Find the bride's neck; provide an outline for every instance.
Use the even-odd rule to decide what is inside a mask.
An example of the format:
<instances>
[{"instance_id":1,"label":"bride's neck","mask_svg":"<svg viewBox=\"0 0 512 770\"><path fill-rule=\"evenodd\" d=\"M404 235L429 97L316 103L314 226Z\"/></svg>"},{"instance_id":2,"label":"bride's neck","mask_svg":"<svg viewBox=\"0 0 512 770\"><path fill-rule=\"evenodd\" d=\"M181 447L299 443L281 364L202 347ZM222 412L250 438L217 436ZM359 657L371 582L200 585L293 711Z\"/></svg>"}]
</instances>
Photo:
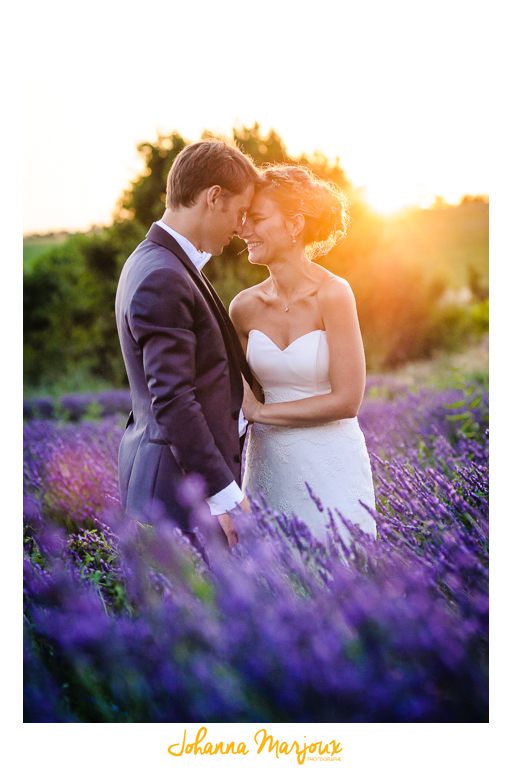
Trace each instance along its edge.
<instances>
[{"instance_id":1,"label":"bride's neck","mask_svg":"<svg viewBox=\"0 0 512 770\"><path fill-rule=\"evenodd\" d=\"M291 260L287 259L277 260L268 266L270 276L274 289L280 297L288 298L299 291L305 284L309 282L311 275L311 264L303 252L299 258Z\"/></svg>"}]
</instances>

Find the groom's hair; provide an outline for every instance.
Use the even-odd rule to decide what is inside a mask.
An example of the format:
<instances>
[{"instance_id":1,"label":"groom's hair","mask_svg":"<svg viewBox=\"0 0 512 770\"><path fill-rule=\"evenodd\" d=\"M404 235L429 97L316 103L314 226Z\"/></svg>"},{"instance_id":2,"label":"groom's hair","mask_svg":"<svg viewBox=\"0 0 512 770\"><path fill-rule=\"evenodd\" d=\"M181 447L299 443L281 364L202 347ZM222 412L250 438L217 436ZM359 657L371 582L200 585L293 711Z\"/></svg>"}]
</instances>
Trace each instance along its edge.
<instances>
[{"instance_id":1,"label":"groom's hair","mask_svg":"<svg viewBox=\"0 0 512 770\"><path fill-rule=\"evenodd\" d=\"M219 140L205 140L187 146L177 155L168 174L166 196L166 207L174 209L181 206L189 207L194 204L198 194L203 190L216 185L233 194L238 194L244 191L250 184L254 184L259 176L251 158L235 146Z\"/></svg>"}]
</instances>

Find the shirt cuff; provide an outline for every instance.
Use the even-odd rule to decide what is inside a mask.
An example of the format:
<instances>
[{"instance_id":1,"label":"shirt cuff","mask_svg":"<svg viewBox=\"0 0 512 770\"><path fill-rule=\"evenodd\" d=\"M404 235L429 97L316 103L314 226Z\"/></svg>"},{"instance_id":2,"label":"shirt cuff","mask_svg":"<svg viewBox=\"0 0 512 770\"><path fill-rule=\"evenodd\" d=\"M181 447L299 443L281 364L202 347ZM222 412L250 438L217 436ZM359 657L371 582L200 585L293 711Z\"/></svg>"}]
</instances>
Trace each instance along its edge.
<instances>
[{"instance_id":1,"label":"shirt cuff","mask_svg":"<svg viewBox=\"0 0 512 770\"><path fill-rule=\"evenodd\" d=\"M243 409L240 409L239 416L238 429L239 427L239 437L241 438L244 434L246 431L248 426L248 422L243 413Z\"/></svg>"},{"instance_id":2,"label":"shirt cuff","mask_svg":"<svg viewBox=\"0 0 512 770\"><path fill-rule=\"evenodd\" d=\"M244 494L236 482L237 481L233 481L224 489L212 496L206 499L212 515L217 516L227 512L234 508L244 498Z\"/></svg>"}]
</instances>

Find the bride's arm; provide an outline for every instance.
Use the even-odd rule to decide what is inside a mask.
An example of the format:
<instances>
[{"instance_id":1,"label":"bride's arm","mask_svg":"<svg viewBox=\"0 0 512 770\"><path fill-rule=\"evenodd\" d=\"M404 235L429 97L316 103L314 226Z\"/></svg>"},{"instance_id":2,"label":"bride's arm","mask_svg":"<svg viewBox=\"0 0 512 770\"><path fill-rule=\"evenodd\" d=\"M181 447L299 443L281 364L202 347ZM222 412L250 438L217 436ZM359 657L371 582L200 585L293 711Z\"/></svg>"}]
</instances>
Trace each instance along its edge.
<instances>
[{"instance_id":1,"label":"bride's arm","mask_svg":"<svg viewBox=\"0 0 512 770\"><path fill-rule=\"evenodd\" d=\"M244 413L249 421L278 426L303 427L357 416L364 393L365 381L365 357L354 295L348 283L343 278L328 282L319 292L318 297L326 332L329 351L329 377L331 385L331 393L293 401L268 404L262 404L250 397L244 401Z\"/></svg>"},{"instance_id":2,"label":"bride's arm","mask_svg":"<svg viewBox=\"0 0 512 770\"><path fill-rule=\"evenodd\" d=\"M250 296L247 290L244 290L234 297L229 306L229 315L240 341L245 356L247 357L248 334L247 325L247 316L250 306ZM264 401L264 395L261 387L259 383L253 375L252 391L256 399L260 402ZM244 389L249 387L244 378Z\"/></svg>"}]
</instances>

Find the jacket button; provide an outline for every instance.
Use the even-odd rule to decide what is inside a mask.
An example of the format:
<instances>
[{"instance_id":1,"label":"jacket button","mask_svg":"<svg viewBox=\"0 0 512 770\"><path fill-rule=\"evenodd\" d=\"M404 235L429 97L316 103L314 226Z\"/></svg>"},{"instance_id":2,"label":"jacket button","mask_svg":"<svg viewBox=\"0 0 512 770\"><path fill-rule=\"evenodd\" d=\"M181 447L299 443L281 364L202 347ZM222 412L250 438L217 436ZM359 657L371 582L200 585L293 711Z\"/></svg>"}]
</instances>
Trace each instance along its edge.
<instances>
[{"instance_id":1,"label":"jacket button","mask_svg":"<svg viewBox=\"0 0 512 770\"><path fill-rule=\"evenodd\" d=\"M239 411L237 410L233 410L231 414L232 414L233 419L237 419L239 415Z\"/></svg>"},{"instance_id":2,"label":"jacket button","mask_svg":"<svg viewBox=\"0 0 512 770\"><path fill-rule=\"evenodd\" d=\"M240 462L241 459L240 454L239 455L238 453L234 455L233 458L235 462Z\"/></svg>"}]
</instances>

